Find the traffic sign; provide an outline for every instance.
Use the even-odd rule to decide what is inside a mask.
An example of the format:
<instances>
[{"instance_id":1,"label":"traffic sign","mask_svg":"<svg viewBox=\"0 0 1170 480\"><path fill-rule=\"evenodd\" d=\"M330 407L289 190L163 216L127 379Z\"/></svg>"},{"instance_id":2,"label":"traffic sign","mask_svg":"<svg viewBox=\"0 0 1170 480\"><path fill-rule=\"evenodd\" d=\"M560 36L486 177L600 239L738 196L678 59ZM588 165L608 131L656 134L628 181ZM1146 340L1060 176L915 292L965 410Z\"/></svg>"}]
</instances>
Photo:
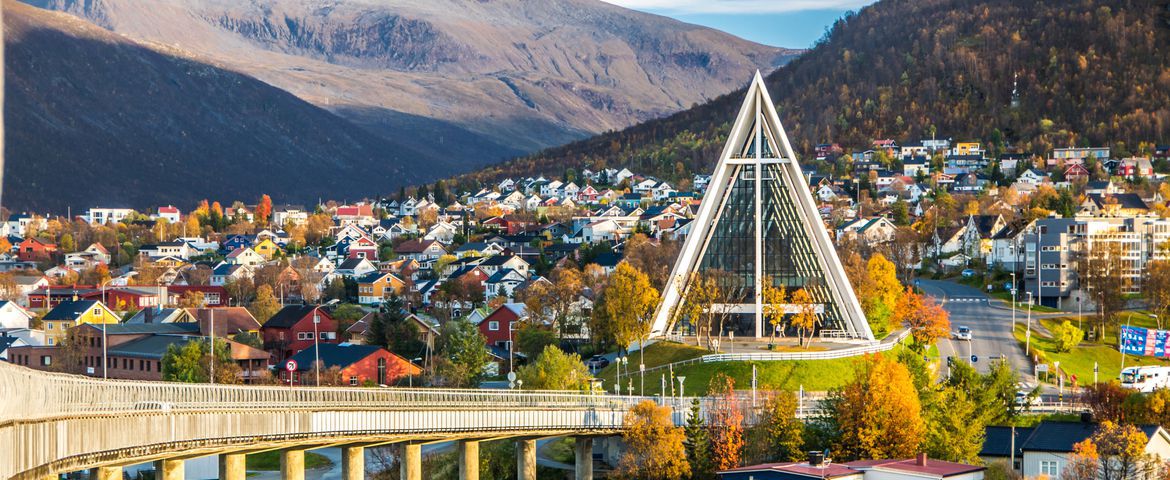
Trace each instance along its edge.
<instances>
[{"instance_id":1,"label":"traffic sign","mask_svg":"<svg viewBox=\"0 0 1170 480\"><path fill-rule=\"evenodd\" d=\"M978 357L974 354L970 356L971 363L975 363L978 361Z\"/></svg>"},{"instance_id":2,"label":"traffic sign","mask_svg":"<svg viewBox=\"0 0 1170 480\"><path fill-rule=\"evenodd\" d=\"M296 361L294 360L288 360L285 366L287 371L292 372L296 370L298 365Z\"/></svg>"}]
</instances>

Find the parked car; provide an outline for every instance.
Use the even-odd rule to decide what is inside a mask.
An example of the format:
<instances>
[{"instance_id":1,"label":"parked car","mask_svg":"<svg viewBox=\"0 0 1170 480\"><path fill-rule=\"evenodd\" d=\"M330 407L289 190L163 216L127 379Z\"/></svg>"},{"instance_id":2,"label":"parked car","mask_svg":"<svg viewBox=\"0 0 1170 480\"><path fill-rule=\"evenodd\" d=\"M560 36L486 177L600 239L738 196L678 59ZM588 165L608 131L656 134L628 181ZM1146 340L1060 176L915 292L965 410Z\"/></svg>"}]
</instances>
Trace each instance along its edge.
<instances>
[{"instance_id":1,"label":"parked car","mask_svg":"<svg viewBox=\"0 0 1170 480\"><path fill-rule=\"evenodd\" d=\"M610 361L604 357L600 355L595 355L587 360L586 365L590 368L596 370L602 369L610 364Z\"/></svg>"},{"instance_id":2,"label":"parked car","mask_svg":"<svg viewBox=\"0 0 1170 480\"><path fill-rule=\"evenodd\" d=\"M970 328L966 326L959 326L957 331L954 334L954 338L960 340L964 340L968 341L972 340L972 332Z\"/></svg>"}]
</instances>

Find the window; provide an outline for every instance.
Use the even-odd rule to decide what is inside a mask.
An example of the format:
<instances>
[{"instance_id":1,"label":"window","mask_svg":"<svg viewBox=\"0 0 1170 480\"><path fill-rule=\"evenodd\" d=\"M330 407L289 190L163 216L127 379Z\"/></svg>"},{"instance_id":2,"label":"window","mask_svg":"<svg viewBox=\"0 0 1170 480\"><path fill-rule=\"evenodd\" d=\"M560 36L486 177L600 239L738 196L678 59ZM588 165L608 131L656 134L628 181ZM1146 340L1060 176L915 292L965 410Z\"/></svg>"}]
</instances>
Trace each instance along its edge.
<instances>
[{"instance_id":1,"label":"window","mask_svg":"<svg viewBox=\"0 0 1170 480\"><path fill-rule=\"evenodd\" d=\"M497 321L490 321L488 327L489 331L498 331L499 329L499 322Z\"/></svg>"},{"instance_id":2,"label":"window","mask_svg":"<svg viewBox=\"0 0 1170 480\"><path fill-rule=\"evenodd\" d=\"M52 322L46 322L46 328L49 330L53 330L55 324Z\"/></svg>"},{"instance_id":3,"label":"window","mask_svg":"<svg viewBox=\"0 0 1170 480\"><path fill-rule=\"evenodd\" d=\"M328 339L328 337L327 332L319 332L319 339L323 340Z\"/></svg>"},{"instance_id":4,"label":"window","mask_svg":"<svg viewBox=\"0 0 1170 480\"><path fill-rule=\"evenodd\" d=\"M358 381L358 377L356 376L350 376L349 379L349 384L352 386L356 386L359 384Z\"/></svg>"},{"instance_id":5,"label":"window","mask_svg":"<svg viewBox=\"0 0 1170 480\"><path fill-rule=\"evenodd\" d=\"M100 317L102 312L100 307L97 307L93 309L93 315L96 316Z\"/></svg>"},{"instance_id":6,"label":"window","mask_svg":"<svg viewBox=\"0 0 1170 480\"><path fill-rule=\"evenodd\" d=\"M52 357L47 355L42 355L41 358L41 365L44 366L48 366L52 365Z\"/></svg>"},{"instance_id":7,"label":"window","mask_svg":"<svg viewBox=\"0 0 1170 480\"><path fill-rule=\"evenodd\" d=\"M1042 475L1046 475L1051 478L1055 478L1059 476L1060 471L1058 466L1059 462L1057 461L1040 461L1040 472Z\"/></svg>"},{"instance_id":8,"label":"window","mask_svg":"<svg viewBox=\"0 0 1170 480\"><path fill-rule=\"evenodd\" d=\"M55 344L55 339L53 338L49 338L48 341L49 346L54 346Z\"/></svg>"}]
</instances>

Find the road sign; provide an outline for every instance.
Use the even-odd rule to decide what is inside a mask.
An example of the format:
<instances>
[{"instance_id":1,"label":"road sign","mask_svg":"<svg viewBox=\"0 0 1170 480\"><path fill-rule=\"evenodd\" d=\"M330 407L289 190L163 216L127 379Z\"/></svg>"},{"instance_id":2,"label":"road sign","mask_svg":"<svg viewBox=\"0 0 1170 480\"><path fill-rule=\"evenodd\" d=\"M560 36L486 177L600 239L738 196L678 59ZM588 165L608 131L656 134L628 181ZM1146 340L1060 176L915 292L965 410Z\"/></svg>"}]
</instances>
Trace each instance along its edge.
<instances>
[{"instance_id":1,"label":"road sign","mask_svg":"<svg viewBox=\"0 0 1170 480\"><path fill-rule=\"evenodd\" d=\"M514 382L516 379L516 373L514 372L510 372L507 374L507 378L509 382Z\"/></svg>"},{"instance_id":2,"label":"road sign","mask_svg":"<svg viewBox=\"0 0 1170 480\"><path fill-rule=\"evenodd\" d=\"M285 365L286 369L286 371L292 372L296 370L298 365L296 361L294 360L288 360Z\"/></svg>"},{"instance_id":3,"label":"road sign","mask_svg":"<svg viewBox=\"0 0 1170 480\"><path fill-rule=\"evenodd\" d=\"M1047 373L1049 370L1049 365L1047 364L1037 364L1035 367L1037 373Z\"/></svg>"},{"instance_id":4,"label":"road sign","mask_svg":"<svg viewBox=\"0 0 1170 480\"><path fill-rule=\"evenodd\" d=\"M974 355L974 354L970 356L971 363L975 363L979 360L978 359L977 355Z\"/></svg>"}]
</instances>

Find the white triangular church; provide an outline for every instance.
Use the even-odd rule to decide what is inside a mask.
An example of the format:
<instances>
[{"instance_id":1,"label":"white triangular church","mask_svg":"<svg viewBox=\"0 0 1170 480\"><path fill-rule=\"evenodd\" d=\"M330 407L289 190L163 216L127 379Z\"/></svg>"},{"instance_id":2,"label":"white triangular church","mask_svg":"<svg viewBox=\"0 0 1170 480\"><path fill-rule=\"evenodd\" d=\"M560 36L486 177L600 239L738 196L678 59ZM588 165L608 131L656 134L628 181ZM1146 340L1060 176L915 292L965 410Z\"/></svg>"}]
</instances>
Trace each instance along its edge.
<instances>
[{"instance_id":1,"label":"white triangular church","mask_svg":"<svg viewBox=\"0 0 1170 480\"><path fill-rule=\"evenodd\" d=\"M816 207L815 203L761 76L757 71L727 141L695 219L662 295L663 301L656 312L651 335L662 336L670 332L677 320L672 317L685 293L691 272L723 271L721 287L739 300L723 307L733 315L732 326L743 334L766 336L762 292L766 281L784 287L789 293L806 288L817 303L816 309L822 320L821 336L873 341L873 335Z\"/></svg>"}]
</instances>

